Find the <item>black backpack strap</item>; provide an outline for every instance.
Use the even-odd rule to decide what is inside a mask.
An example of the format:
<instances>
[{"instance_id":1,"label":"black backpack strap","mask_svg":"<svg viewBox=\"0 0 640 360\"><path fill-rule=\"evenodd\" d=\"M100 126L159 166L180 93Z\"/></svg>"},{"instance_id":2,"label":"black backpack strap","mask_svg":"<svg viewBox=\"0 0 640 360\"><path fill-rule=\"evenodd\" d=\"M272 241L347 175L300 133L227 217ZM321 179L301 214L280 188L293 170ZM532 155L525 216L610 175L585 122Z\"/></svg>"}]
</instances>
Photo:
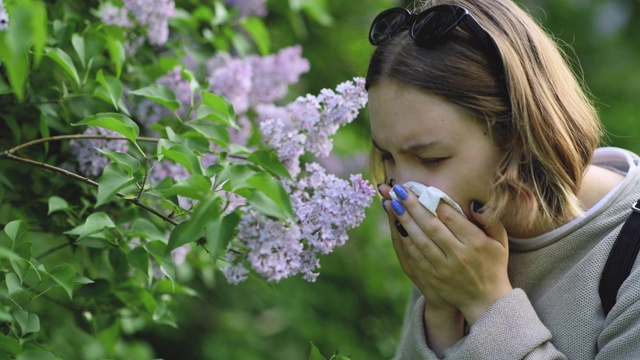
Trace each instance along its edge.
<instances>
[{"instance_id":1,"label":"black backpack strap","mask_svg":"<svg viewBox=\"0 0 640 360\"><path fill-rule=\"evenodd\" d=\"M618 291L620 287L629 275L635 262L637 256L640 249L640 199L632 207L632 212L623 226L613 246L603 270L599 286L599 293L604 311L605 317L615 304Z\"/></svg>"}]
</instances>

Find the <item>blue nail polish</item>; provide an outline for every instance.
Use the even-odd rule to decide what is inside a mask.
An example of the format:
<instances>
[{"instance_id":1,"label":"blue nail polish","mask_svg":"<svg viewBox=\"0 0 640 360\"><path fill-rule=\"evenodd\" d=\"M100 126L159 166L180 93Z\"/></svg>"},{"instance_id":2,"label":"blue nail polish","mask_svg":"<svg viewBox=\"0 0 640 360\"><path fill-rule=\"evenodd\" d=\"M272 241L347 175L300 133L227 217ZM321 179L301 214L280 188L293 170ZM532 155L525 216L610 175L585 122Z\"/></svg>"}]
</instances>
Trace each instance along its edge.
<instances>
[{"instance_id":1,"label":"blue nail polish","mask_svg":"<svg viewBox=\"0 0 640 360\"><path fill-rule=\"evenodd\" d=\"M392 207L394 211L397 215L402 215L405 213L405 209L404 208L400 202L396 200L392 200L391 203Z\"/></svg>"},{"instance_id":2,"label":"blue nail polish","mask_svg":"<svg viewBox=\"0 0 640 360\"><path fill-rule=\"evenodd\" d=\"M402 186L403 185L395 185L394 184L393 189L399 199L404 201L405 200L408 198L408 195L406 191Z\"/></svg>"},{"instance_id":3,"label":"blue nail polish","mask_svg":"<svg viewBox=\"0 0 640 360\"><path fill-rule=\"evenodd\" d=\"M386 214L388 212L386 208L385 201L387 200L383 198L382 201L382 206Z\"/></svg>"}]
</instances>

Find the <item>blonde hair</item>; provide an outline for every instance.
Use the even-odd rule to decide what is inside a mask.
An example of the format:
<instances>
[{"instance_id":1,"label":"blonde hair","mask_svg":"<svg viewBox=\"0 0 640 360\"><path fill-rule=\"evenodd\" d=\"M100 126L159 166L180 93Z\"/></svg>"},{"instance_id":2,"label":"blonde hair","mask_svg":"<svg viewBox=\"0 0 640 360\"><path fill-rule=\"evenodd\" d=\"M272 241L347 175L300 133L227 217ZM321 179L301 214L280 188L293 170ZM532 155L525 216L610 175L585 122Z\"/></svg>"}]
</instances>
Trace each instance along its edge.
<instances>
[{"instance_id":1,"label":"blonde hair","mask_svg":"<svg viewBox=\"0 0 640 360\"><path fill-rule=\"evenodd\" d=\"M416 4L414 13L439 4L457 5L466 8L483 28L490 34L500 54L497 62L490 52L495 50L483 48L463 26L458 26L447 40L427 48L417 46L405 32L396 35L377 47L372 55L366 80L367 88L388 79L392 79L440 97L466 110L476 119L485 123L495 141L504 153L486 208L488 215L505 219L507 214L522 231L535 226L557 226L574 218L583 212L577 195L584 173L601 138L601 126L596 112L582 84L570 69L566 56L545 31L524 11L510 0L427 0ZM372 173L380 174L381 165L374 149L371 156Z\"/></svg>"}]
</instances>

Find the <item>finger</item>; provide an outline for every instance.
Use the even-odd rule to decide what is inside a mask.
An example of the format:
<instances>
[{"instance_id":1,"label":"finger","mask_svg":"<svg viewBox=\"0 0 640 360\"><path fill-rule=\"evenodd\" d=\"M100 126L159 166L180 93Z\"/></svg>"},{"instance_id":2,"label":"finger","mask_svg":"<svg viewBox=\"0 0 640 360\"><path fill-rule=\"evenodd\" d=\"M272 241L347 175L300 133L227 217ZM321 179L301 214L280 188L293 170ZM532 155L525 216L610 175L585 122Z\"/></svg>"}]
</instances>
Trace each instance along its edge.
<instances>
[{"instance_id":1,"label":"finger","mask_svg":"<svg viewBox=\"0 0 640 360\"><path fill-rule=\"evenodd\" d=\"M436 210L439 219L460 243L465 244L483 234L481 229L480 229L467 218L448 203L441 201Z\"/></svg>"},{"instance_id":2,"label":"finger","mask_svg":"<svg viewBox=\"0 0 640 360\"><path fill-rule=\"evenodd\" d=\"M391 198L389 194L390 190L391 192L392 187L387 184L378 184L377 188L378 190L378 191L383 198L388 199L390 200Z\"/></svg>"},{"instance_id":3,"label":"finger","mask_svg":"<svg viewBox=\"0 0 640 360\"><path fill-rule=\"evenodd\" d=\"M483 204L476 200L471 203L471 213L474 220L476 221L487 236L498 241L505 249L508 249L508 238L507 233L503 225L499 219L495 218L491 219L484 215L484 211Z\"/></svg>"},{"instance_id":4,"label":"finger","mask_svg":"<svg viewBox=\"0 0 640 360\"><path fill-rule=\"evenodd\" d=\"M431 240L430 236L424 232L423 227L425 222L435 222L439 221L431 214L422 208L420 220L420 225L415 221L416 217L407 210L403 205L411 203L411 198L400 195L397 197L400 199L404 198L406 200L394 200L390 201L392 210L401 226L405 229L411 241L407 247L407 254L416 259L422 256L427 259L430 263L435 264L446 259L445 249L441 248L438 244ZM444 231L449 231L441 223L440 225ZM400 192L396 190L396 195Z\"/></svg>"}]
</instances>

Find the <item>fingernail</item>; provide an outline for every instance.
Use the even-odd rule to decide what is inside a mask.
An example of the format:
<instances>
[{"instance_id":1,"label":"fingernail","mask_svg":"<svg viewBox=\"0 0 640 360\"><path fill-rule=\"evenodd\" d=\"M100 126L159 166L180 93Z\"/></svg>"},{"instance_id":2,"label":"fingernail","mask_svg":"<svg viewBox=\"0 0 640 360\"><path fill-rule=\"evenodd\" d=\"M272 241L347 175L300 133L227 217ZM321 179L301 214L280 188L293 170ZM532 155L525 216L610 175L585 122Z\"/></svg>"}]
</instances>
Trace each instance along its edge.
<instances>
[{"instance_id":1,"label":"fingernail","mask_svg":"<svg viewBox=\"0 0 640 360\"><path fill-rule=\"evenodd\" d=\"M408 198L408 195L406 191L402 186L403 185L395 185L394 184L393 189L395 193L399 199L404 201L405 200Z\"/></svg>"},{"instance_id":2,"label":"fingernail","mask_svg":"<svg viewBox=\"0 0 640 360\"><path fill-rule=\"evenodd\" d=\"M483 214L485 210L484 208L484 204L482 202L473 200L475 201L472 202L472 208L473 212L480 214Z\"/></svg>"},{"instance_id":3,"label":"fingernail","mask_svg":"<svg viewBox=\"0 0 640 360\"><path fill-rule=\"evenodd\" d=\"M408 236L408 234L406 230L402 225L400 222L396 222L396 227L401 236L406 237Z\"/></svg>"},{"instance_id":4,"label":"fingernail","mask_svg":"<svg viewBox=\"0 0 640 360\"><path fill-rule=\"evenodd\" d=\"M404 208L400 202L396 200L392 200L391 202L392 208L397 215L402 215L405 213L405 209Z\"/></svg>"},{"instance_id":5,"label":"fingernail","mask_svg":"<svg viewBox=\"0 0 640 360\"><path fill-rule=\"evenodd\" d=\"M392 177L389 182L389 186L393 186L392 187L395 185L395 181Z\"/></svg>"},{"instance_id":6,"label":"fingernail","mask_svg":"<svg viewBox=\"0 0 640 360\"><path fill-rule=\"evenodd\" d=\"M377 184L377 188L378 192L382 195L380 188L382 184Z\"/></svg>"},{"instance_id":7,"label":"fingernail","mask_svg":"<svg viewBox=\"0 0 640 360\"><path fill-rule=\"evenodd\" d=\"M382 199L382 206L386 214L387 212L388 214L387 208L386 210L386 205L385 203L386 199Z\"/></svg>"}]
</instances>

